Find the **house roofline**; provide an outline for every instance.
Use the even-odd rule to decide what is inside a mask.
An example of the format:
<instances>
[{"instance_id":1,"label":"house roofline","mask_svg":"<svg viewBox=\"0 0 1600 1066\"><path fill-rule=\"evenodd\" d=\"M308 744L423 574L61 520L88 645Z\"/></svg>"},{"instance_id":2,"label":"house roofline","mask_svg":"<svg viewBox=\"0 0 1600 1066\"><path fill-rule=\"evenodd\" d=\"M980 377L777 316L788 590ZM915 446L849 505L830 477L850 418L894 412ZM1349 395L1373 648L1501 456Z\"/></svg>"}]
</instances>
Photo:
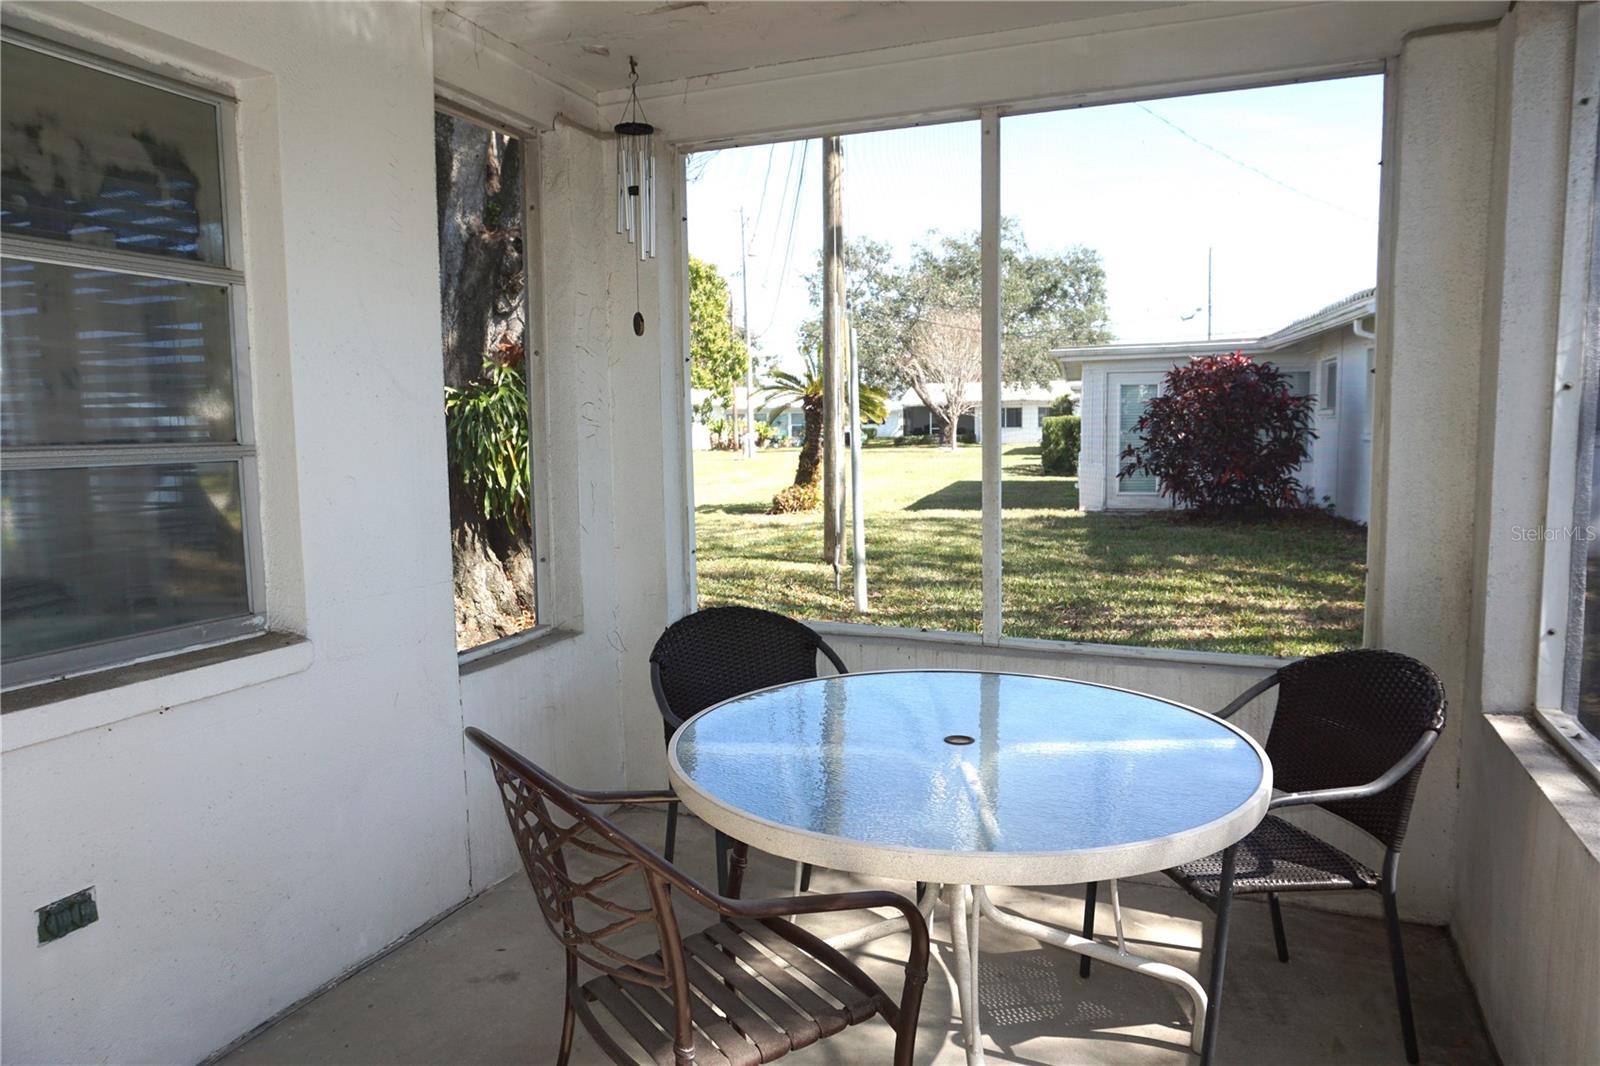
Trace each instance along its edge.
<instances>
[{"instance_id":1,"label":"house roofline","mask_svg":"<svg viewBox=\"0 0 1600 1066\"><path fill-rule=\"evenodd\" d=\"M1227 338L1204 341L1097 345L1051 349L1067 380L1081 380L1081 363L1147 358L1162 356L1200 356L1237 351L1252 355L1278 351L1335 328L1340 328L1376 313L1376 291L1367 288L1260 338Z\"/></svg>"}]
</instances>

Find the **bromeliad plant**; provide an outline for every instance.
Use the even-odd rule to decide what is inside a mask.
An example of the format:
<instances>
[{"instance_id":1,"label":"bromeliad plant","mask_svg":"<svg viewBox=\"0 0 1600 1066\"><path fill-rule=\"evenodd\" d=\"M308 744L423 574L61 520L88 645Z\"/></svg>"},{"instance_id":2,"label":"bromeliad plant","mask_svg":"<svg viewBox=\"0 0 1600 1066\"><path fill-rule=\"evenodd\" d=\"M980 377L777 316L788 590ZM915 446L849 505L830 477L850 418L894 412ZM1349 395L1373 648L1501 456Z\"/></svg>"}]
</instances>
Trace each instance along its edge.
<instances>
[{"instance_id":1,"label":"bromeliad plant","mask_svg":"<svg viewBox=\"0 0 1600 1066\"><path fill-rule=\"evenodd\" d=\"M1123 449L1120 476L1153 475L1173 501L1202 515L1248 515L1307 506L1306 491L1295 474L1308 457L1311 439L1312 398L1293 395L1286 374L1272 363L1257 363L1240 352L1196 358L1167 372L1163 393L1152 399L1133 428L1141 442Z\"/></svg>"},{"instance_id":2,"label":"bromeliad plant","mask_svg":"<svg viewBox=\"0 0 1600 1066\"><path fill-rule=\"evenodd\" d=\"M529 404L522 359L493 354L485 360L483 375L460 389L445 387L448 459L487 522L502 523L513 536L522 535L529 528Z\"/></svg>"}]
</instances>

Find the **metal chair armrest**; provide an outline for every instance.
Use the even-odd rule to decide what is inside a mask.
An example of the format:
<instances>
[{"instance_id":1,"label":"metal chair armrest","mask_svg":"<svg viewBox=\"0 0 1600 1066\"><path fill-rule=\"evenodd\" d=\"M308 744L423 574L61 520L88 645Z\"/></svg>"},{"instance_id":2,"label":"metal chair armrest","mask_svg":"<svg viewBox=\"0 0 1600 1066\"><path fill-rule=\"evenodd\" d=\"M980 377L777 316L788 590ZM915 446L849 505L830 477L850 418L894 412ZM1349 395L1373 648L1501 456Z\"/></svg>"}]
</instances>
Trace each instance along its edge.
<instances>
[{"instance_id":1,"label":"metal chair armrest","mask_svg":"<svg viewBox=\"0 0 1600 1066\"><path fill-rule=\"evenodd\" d=\"M1279 684L1279 676L1276 672L1259 681L1237 697L1223 708L1215 713L1215 717L1226 720L1239 710L1269 689Z\"/></svg>"},{"instance_id":2,"label":"metal chair armrest","mask_svg":"<svg viewBox=\"0 0 1600 1066\"><path fill-rule=\"evenodd\" d=\"M929 934L926 920L913 901L897 893L879 890L846 893L750 900L739 900L717 897L717 908L732 916L753 918L765 922L779 934L828 964L860 990L874 999L886 1018L898 1026L903 1011L910 1009L913 1013L927 975L930 951ZM880 907L897 910L907 921L911 942L904 969L906 976L906 996L899 1007L892 1003L880 987L853 962L817 935L797 925L774 926L769 920L814 913L866 910Z\"/></svg>"},{"instance_id":3,"label":"metal chair armrest","mask_svg":"<svg viewBox=\"0 0 1600 1066\"><path fill-rule=\"evenodd\" d=\"M670 790L608 791L588 791L571 789L572 796L587 804L649 804L679 802L679 797Z\"/></svg>"},{"instance_id":4,"label":"metal chair armrest","mask_svg":"<svg viewBox=\"0 0 1600 1066\"><path fill-rule=\"evenodd\" d=\"M1363 799L1378 795L1393 787L1419 765L1439 736L1439 731L1430 729L1424 732L1412 749L1381 776L1366 784L1285 794L1274 798L1269 802L1269 809Z\"/></svg>"},{"instance_id":5,"label":"metal chair armrest","mask_svg":"<svg viewBox=\"0 0 1600 1066\"><path fill-rule=\"evenodd\" d=\"M661 682L659 665L653 660L650 664L650 677L652 690L660 715L674 731L683 724L684 720L672 711Z\"/></svg>"}]
</instances>

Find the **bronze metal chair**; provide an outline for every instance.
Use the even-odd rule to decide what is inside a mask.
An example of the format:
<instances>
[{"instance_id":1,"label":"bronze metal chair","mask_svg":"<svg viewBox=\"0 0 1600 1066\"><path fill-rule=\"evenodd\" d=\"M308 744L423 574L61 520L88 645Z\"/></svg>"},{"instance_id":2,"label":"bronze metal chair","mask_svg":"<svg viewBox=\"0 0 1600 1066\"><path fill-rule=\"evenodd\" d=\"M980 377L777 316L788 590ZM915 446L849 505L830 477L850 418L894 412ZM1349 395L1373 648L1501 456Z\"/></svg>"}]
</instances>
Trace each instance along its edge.
<instances>
[{"instance_id":1,"label":"bronze metal chair","mask_svg":"<svg viewBox=\"0 0 1600 1066\"><path fill-rule=\"evenodd\" d=\"M929 955L927 923L909 899L885 890L759 900L730 899L709 890L630 836L589 804L662 803L674 800L672 792L581 792L570 788L484 732L468 727L465 734L489 756L507 816L542 915L566 952L566 991L558 1066L570 1060L576 1017L613 1062L657 1066L751 1066L772 1061L878 1015L895 1028L894 1066L910 1066ZM786 919L798 914L892 907L907 919L911 941L899 1003L850 960L812 933ZM685 904L697 905L717 918L695 934L684 936L672 903L673 888ZM738 844L732 853L731 878L742 881L747 849ZM599 972L580 984L580 966Z\"/></svg>"}]
</instances>

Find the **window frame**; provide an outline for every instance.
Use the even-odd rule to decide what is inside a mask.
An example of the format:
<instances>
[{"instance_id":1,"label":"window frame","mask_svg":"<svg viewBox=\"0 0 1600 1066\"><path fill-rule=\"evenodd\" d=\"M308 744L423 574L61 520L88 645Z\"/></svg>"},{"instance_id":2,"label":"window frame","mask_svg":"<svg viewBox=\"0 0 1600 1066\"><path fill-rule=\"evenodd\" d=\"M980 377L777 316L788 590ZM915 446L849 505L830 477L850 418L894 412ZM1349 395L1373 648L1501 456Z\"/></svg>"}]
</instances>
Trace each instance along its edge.
<instances>
[{"instance_id":1,"label":"window frame","mask_svg":"<svg viewBox=\"0 0 1600 1066\"><path fill-rule=\"evenodd\" d=\"M1318 380L1317 403L1319 413L1336 416L1338 412L1339 369L1339 358L1334 356L1322 359L1318 366ZM1331 387L1329 381L1330 375L1333 377Z\"/></svg>"},{"instance_id":2,"label":"window frame","mask_svg":"<svg viewBox=\"0 0 1600 1066\"><path fill-rule=\"evenodd\" d=\"M133 635L22 657L6 665L3 688L7 691L255 635L267 630L260 492L249 339L248 283L243 268L243 214L240 194L236 99L226 92L156 74L135 62L91 52L0 24L0 41L206 104L214 108L223 228L223 262L216 264L142 252L92 247L12 233L0 237L0 259L28 261L227 287L236 441L200 444L158 443L6 447L2 466L8 471L230 461L238 468L247 611L240 615L150 630Z\"/></svg>"},{"instance_id":3,"label":"window frame","mask_svg":"<svg viewBox=\"0 0 1600 1066\"><path fill-rule=\"evenodd\" d=\"M1024 429L1024 407L1019 405L1002 407L1001 429ZM1015 425L1011 424L1010 419L1014 412L1016 419Z\"/></svg>"},{"instance_id":4,"label":"window frame","mask_svg":"<svg viewBox=\"0 0 1600 1066\"><path fill-rule=\"evenodd\" d=\"M549 418L545 362L546 346L544 303L543 248L539 195L542 183L539 132L455 101L439 86L435 87L433 109L519 140L522 148L522 189L525 335L525 373L529 410L529 488L531 549L533 553L535 625L468 649L456 649L458 669L508 653L547 638L565 625L562 619L549 617L561 597L553 591L549 547L552 542L551 503L548 474L545 469L549 454Z\"/></svg>"},{"instance_id":5,"label":"window frame","mask_svg":"<svg viewBox=\"0 0 1600 1066\"><path fill-rule=\"evenodd\" d=\"M1600 783L1600 737L1587 728L1576 713L1581 681L1588 537L1593 499L1594 442L1600 431L1600 265L1593 256L1600 246L1600 121L1593 108L1573 108L1569 142L1568 176L1553 382L1547 495L1543 526L1539 530L1543 549L1541 595L1533 718L1589 777ZM1594 45L1600 41L1600 20L1592 11L1578 21L1578 64L1574 71L1574 97L1600 79Z\"/></svg>"}]
</instances>

